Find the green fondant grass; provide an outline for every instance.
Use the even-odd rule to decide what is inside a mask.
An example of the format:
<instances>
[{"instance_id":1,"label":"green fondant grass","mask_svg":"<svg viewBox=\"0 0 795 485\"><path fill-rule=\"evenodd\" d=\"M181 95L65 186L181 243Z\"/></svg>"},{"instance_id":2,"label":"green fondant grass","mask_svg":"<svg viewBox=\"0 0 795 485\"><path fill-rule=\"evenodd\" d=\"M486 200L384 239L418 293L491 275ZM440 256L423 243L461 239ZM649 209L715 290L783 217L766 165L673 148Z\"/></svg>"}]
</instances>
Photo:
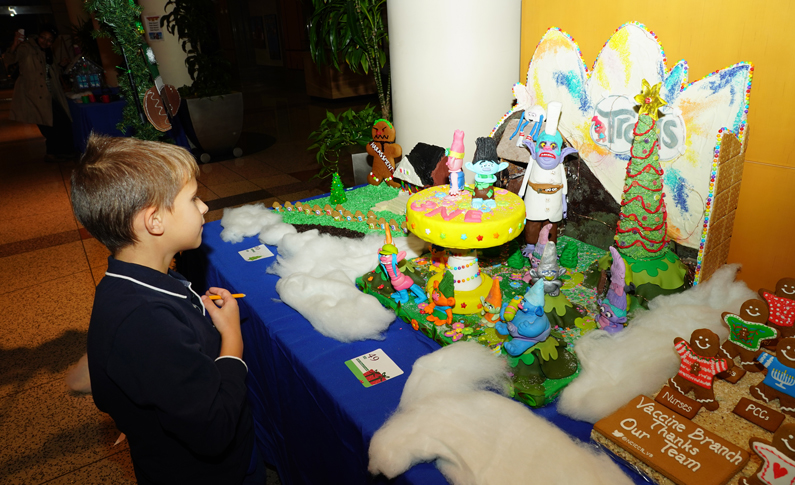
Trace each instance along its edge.
<instances>
[{"instance_id":1,"label":"green fondant grass","mask_svg":"<svg viewBox=\"0 0 795 485\"><path fill-rule=\"evenodd\" d=\"M349 229L365 233L385 233L381 228L371 229L367 223L367 214L377 203L397 197L400 191L385 184L377 186L369 185L354 189L346 189L347 201L341 205L353 214L360 210L363 216L363 221L354 220L350 221L344 220L338 221L327 215L306 214L302 212L281 210L284 222L291 224L319 224ZM399 225L406 220L405 216L386 211L374 211L377 219L383 217L387 223L393 218ZM333 210L337 206L331 202L330 195L304 202L314 207L316 205L322 209L328 204ZM406 235L401 231L392 231L393 237L401 237Z\"/></svg>"}]
</instances>

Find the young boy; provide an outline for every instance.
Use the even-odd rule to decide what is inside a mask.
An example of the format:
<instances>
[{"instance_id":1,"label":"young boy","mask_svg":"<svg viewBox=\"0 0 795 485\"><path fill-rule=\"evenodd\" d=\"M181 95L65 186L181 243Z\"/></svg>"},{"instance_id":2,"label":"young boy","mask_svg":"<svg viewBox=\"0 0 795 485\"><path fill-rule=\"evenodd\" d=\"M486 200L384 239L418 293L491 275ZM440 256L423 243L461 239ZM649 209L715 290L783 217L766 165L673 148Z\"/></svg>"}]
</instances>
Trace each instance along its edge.
<instances>
[{"instance_id":1,"label":"young boy","mask_svg":"<svg viewBox=\"0 0 795 485\"><path fill-rule=\"evenodd\" d=\"M128 138L111 138L91 135L86 150L72 176L71 197L76 217L95 238L110 250L107 273L97 287L88 334L88 361L95 406L113 418L119 430L126 434L138 484L241 484L263 473L254 445L253 422L246 400L246 366L242 359L243 348L237 302L226 289L211 288L200 298L182 276L168 268L176 252L196 248L201 244L203 217L209 208L196 196L198 167L187 150L171 145ZM222 298L214 303L208 297L215 294Z\"/></svg>"}]
</instances>

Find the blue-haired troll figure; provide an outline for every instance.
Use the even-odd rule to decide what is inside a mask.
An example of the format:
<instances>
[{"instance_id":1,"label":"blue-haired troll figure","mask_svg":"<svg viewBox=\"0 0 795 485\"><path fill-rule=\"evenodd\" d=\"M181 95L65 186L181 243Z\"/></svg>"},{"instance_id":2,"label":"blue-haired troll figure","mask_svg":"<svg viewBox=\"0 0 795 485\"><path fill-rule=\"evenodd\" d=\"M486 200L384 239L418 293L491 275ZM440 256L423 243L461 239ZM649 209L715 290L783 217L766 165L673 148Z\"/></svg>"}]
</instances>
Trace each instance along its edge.
<instances>
[{"instance_id":1,"label":"blue-haired troll figure","mask_svg":"<svg viewBox=\"0 0 795 485\"><path fill-rule=\"evenodd\" d=\"M512 339L502 346L508 354L515 357L520 355L536 344L545 340L549 337L551 330L550 322L544 311L544 280L540 280L531 287L519 301L515 299L505 304L501 311L500 316L503 321L496 324L495 328L501 335L512 335Z\"/></svg>"},{"instance_id":2,"label":"blue-haired troll figure","mask_svg":"<svg viewBox=\"0 0 795 485\"><path fill-rule=\"evenodd\" d=\"M505 169L510 165L506 162L500 162L494 139L487 137L479 137L476 141L476 151L472 162L466 162L465 167L475 173L475 182L472 200L472 208L486 213L497 206L494 200L494 189L493 184L497 181L496 174Z\"/></svg>"}]
</instances>

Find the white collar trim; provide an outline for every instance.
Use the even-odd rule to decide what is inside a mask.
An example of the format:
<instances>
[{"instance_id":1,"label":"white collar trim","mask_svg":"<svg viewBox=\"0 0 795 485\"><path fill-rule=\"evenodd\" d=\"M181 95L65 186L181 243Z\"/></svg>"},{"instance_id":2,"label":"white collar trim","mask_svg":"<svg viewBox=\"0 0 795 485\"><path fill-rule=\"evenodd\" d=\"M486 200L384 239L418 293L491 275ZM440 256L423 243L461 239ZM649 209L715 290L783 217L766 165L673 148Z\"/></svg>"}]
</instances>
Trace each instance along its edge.
<instances>
[{"instance_id":1,"label":"white collar trim","mask_svg":"<svg viewBox=\"0 0 795 485\"><path fill-rule=\"evenodd\" d=\"M152 285L147 284L140 281L131 277L108 272L104 275L118 278L127 280L150 289L166 294L184 299L187 299L187 296L165 290Z\"/></svg>"},{"instance_id":2,"label":"white collar trim","mask_svg":"<svg viewBox=\"0 0 795 485\"><path fill-rule=\"evenodd\" d=\"M131 277L123 275L112 273L106 271L105 275L113 277L127 280L147 288L172 296L184 299L187 299L187 296L162 289L152 285L147 284ZM190 282L187 283L187 289L197 297L202 307L202 315L206 315L206 309L203 301L199 295L193 290Z\"/></svg>"}]
</instances>

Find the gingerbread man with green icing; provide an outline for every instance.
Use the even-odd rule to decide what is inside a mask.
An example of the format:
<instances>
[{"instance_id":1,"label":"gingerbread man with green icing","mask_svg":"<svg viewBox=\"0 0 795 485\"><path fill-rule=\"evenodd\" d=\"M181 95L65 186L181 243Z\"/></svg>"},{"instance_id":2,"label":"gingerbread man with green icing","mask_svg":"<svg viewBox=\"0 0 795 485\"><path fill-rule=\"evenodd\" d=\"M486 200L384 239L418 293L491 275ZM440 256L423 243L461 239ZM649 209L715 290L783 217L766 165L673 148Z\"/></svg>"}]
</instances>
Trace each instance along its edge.
<instances>
[{"instance_id":1,"label":"gingerbread man with green icing","mask_svg":"<svg viewBox=\"0 0 795 485\"><path fill-rule=\"evenodd\" d=\"M734 357L740 357L740 367L750 372L761 372L765 368L755 358L762 352L761 347L764 340L775 338L778 333L775 329L766 325L769 315L767 305L763 300L751 299L742 304L739 315L727 312L722 313L723 322L729 327L729 337L721 346L721 352L729 361L730 366L734 364Z\"/></svg>"}]
</instances>

